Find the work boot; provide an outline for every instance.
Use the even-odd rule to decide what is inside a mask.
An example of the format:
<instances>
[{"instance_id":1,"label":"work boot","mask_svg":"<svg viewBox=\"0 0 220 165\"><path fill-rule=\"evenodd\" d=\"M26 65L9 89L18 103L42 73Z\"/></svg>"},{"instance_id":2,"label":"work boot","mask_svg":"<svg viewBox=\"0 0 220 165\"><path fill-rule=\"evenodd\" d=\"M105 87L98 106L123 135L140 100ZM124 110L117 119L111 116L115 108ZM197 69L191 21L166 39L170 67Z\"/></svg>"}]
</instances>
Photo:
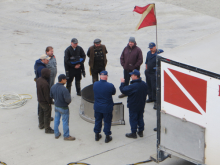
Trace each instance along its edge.
<instances>
[{"instance_id":1,"label":"work boot","mask_svg":"<svg viewBox=\"0 0 220 165\"><path fill-rule=\"evenodd\" d=\"M117 97L121 98L126 97L126 95L124 94L122 94Z\"/></svg>"},{"instance_id":2,"label":"work boot","mask_svg":"<svg viewBox=\"0 0 220 165\"><path fill-rule=\"evenodd\" d=\"M83 78L84 77L86 77L86 75L85 71L82 71Z\"/></svg>"},{"instance_id":3,"label":"work boot","mask_svg":"<svg viewBox=\"0 0 220 165\"><path fill-rule=\"evenodd\" d=\"M44 126L40 126L41 125L37 126L40 128L38 129L44 129Z\"/></svg>"},{"instance_id":4,"label":"work boot","mask_svg":"<svg viewBox=\"0 0 220 165\"><path fill-rule=\"evenodd\" d=\"M77 95L80 96L81 96L81 91L77 92Z\"/></svg>"},{"instance_id":5,"label":"work boot","mask_svg":"<svg viewBox=\"0 0 220 165\"><path fill-rule=\"evenodd\" d=\"M95 141L99 141L100 138L101 140L102 135L98 133L96 133L95 136Z\"/></svg>"},{"instance_id":6,"label":"work boot","mask_svg":"<svg viewBox=\"0 0 220 165\"><path fill-rule=\"evenodd\" d=\"M157 110L157 106L156 102L154 102L154 106L153 109Z\"/></svg>"},{"instance_id":7,"label":"work boot","mask_svg":"<svg viewBox=\"0 0 220 165\"><path fill-rule=\"evenodd\" d=\"M150 103L154 101L150 99L148 99L147 98L146 103Z\"/></svg>"},{"instance_id":8,"label":"work boot","mask_svg":"<svg viewBox=\"0 0 220 165\"><path fill-rule=\"evenodd\" d=\"M107 143L111 141L112 141L112 136L108 135L106 135L105 143Z\"/></svg>"},{"instance_id":9,"label":"work boot","mask_svg":"<svg viewBox=\"0 0 220 165\"><path fill-rule=\"evenodd\" d=\"M67 88L70 94L71 94L71 85L69 88L67 85L66 89Z\"/></svg>"},{"instance_id":10,"label":"work boot","mask_svg":"<svg viewBox=\"0 0 220 165\"><path fill-rule=\"evenodd\" d=\"M140 136L138 137L143 137L143 131L140 131L136 133Z\"/></svg>"},{"instance_id":11,"label":"work boot","mask_svg":"<svg viewBox=\"0 0 220 165\"><path fill-rule=\"evenodd\" d=\"M50 134L54 134L54 130L50 127L44 131L46 132L44 133Z\"/></svg>"},{"instance_id":12,"label":"work boot","mask_svg":"<svg viewBox=\"0 0 220 165\"><path fill-rule=\"evenodd\" d=\"M55 119L52 117L51 116L50 121L53 121Z\"/></svg>"},{"instance_id":13,"label":"work boot","mask_svg":"<svg viewBox=\"0 0 220 165\"><path fill-rule=\"evenodd\" d=\"M133 138L136 139L137 138L137 134L135 133L127 133L125 136L129 138Z\"/></svg>"},{"instance_id":14,"label":"work boot","mask_svg":"<svg viewBox=\"0 0 220 165\"><path fill-rule=\"evenodd\" d=\"M58 136L55 136L55 139L58 139L61 135L61 134L60 132Z\"/></svg>"},{"instance_id":15,"label":"work boot","mask_svg":"<svg viewBox=\"0 0 220 165\"><path fill-rule=\"evenodd\" d=\"M69 136L70 137L65 137L64 140L69 141L74 141L75 139L75 137Z\"/></svg>"}]
</instances>

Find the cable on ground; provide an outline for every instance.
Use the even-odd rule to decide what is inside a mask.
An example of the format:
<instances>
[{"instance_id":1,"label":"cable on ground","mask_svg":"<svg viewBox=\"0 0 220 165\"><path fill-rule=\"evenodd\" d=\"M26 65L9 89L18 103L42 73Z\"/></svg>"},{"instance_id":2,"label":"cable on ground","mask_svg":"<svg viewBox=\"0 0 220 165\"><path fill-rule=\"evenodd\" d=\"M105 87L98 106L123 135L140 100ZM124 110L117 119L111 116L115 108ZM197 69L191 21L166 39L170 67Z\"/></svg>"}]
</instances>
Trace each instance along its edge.
<instances>
[{"instance_id":1,"label":"cable on ground","mask_svg":"<svg viewBox=\"0 0 220 165\"><path fill-rule=\"evenodd\" d=\"M78 162L73 162L66 165L70 165L79 164L84 165L90 165L90 164Z\"/></svg>"},{"instance_id":2,"label":"cable on ground","mask_svg":"<svg viewBox=\"0 0 220 165\"><path fill-rule=\"evenodd\" d=\"M26 104L28 99L32 99L32 96L28 94L22 94L10 93L6 93L0 96L0 108L5 109L11 109L18 108L25 105Z\"/></svg>"}]
</instances>

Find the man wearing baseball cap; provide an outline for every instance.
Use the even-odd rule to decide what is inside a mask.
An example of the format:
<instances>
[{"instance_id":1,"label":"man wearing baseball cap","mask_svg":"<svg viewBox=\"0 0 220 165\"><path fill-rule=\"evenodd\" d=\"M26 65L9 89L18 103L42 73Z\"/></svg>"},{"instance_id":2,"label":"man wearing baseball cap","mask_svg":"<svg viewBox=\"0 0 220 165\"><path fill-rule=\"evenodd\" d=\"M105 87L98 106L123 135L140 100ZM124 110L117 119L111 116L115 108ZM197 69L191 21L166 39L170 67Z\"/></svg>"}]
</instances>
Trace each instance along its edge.
<instances>
[{"instance_id":1,"label":"man wearing baseball cap","mask_svg":"<svg viewBox=\"0 0 220 165\"><path fill-rule=\"evenodd\" d=\"M147 53L146 62L145 61L146 66L145 75L146 77L146 81L148 85L148 96L149 96L148 100L146 100L147 103L154 102L154 107L152 108L156 109L156 58L157 54L164 52L162 49L157 50L156 48L156 44L152 42L150 44L149 42L149 47L150 51Z\"/></svg>"},{"instance_id":2,"label":"man wearing baseball cap","mask_svg":"<svg viewBox=\"0 0 220 165\"><path fill-rule=\"evenodd\" d=\"M120 60L122 66L124 70L124 73L125 85L129 85L130 78L130 74L129 73L133 71L135 69L140 70L140 67L143 62L143 58L141 49L138 47L136 41L134 37L130 37L129 39L129 43L127 45L124 49L121 55ZM121 98L126 97L126 95L122 93L117 97Z\"/></svg>"},{"instance_id":3,"label":"man wearing baseball cap","mask_svg":"<svg viewBox=\"0 0 220 165\"><path fill-rule=\"evenodd\" d=\"M108 77L108 73L107 71L103 71L101 72L100 73L100 81L96 81L93 86L94 96L95 100L94 104L95 122L94 133L95 131L95 140L98 141L102 137L100 133L101 131L102 125L102 121L104 118L104 130L103 130L106 136L105 143L107 143L111 141L112 140L111 133L111 129L112 113L114 104L113 102L112 95L115 95L116 91L116 90L113 84L108 82L107 81Z\"/></svg>"},{"instance_id":4,"label":"man wearing baseball cap","mask_svg":"<svg viewBox=\"0 0 220 165\"><path fill-rule=\"evenodd\" d=\"M49 62L50 58L48 55L44 54L40 56L40 59L36 60L34 67L34 69L36 77L35 76L36 79L40 77L41 77L41 70L44 68L46 68L46 66Z\"/></svg>"},{"instance_id":5,"label":"man wearing baseball cap","mask_svg":"<svg viewBox=\"0 0 220 165\"><path fill-rule=\"evenodd\" d=\"M86 57L86 56L84 51L82 47L78 46L78 40L75 38L74 37L71 41L71 45L65 50L64 61L64 65L66 73L67 79L67 84L66 86L69 91L70 94L71 92L72 81L74 80L75 77L75 83L76 91L78 96L81 96L81 86L80 82L82 78L82 73L85 78L84 62Z\"/></svg>"},{"instance_id":6,"label":"man wearing baseball cap","mask_svg":"<svg viewBox=\"0 0 220 165\"><path fill-rule=\"evenodd\" d=\"M75 140L75 137L70 136L69 133L69 108L68 106L71 102L71 97L69 92L68 89L65 88L64 85L67 82L66 77L64 74L62 74L58 76L58 83L54 85L51 87L50 96L52 98L55 100L55 114L54 125L54 129L55 139L58 139L61 135L58 128L60 123L60 119L62 115L63 126L64 140Z\"/></svg>"},{"instance_id":7,"label":"man wearing baseball cap","mask_svg":"<svg viewBox=\"0 0 220 165\"><path fill-rule=\"evenodd\" d=\"M108 52L106 48L106 46L101 44L101 40L99 39L95 39L94 41L94 45L90 46L87 52L87 57L88 55L89 59L90 72L92 76L92 80L94 84L95 81L99 81L99 79L98 75L101 71L105 70L107 63L107 59L106 55Z\"/></svg>"},{"instance_id":8,"label":"man wearing baseball cap","mask_svg":"<svg viewBox=\"0 0 220 165\"><path fill-rule=\"evenodd\" d=\"M125 136L129 138L137 138L137 132L140 137L143 137L144 125L143 113L144 113L145 104L147 93L147 84L143 81L141 80L140 73L139 71L135 69L133 72L129 73L131 75L132 81L131 81L129 86L126 86L125 83L125 79L121 78L121 82L120 91L124 94L128 96L127 102L127 106L129 109L129 118L131 129L131 133L127 133Z\"/></svg>"},{"instance_id":9,"label":"man wearing baseball cap","mask_svg":"<svg viewBox=\"0 0 220 165\"><path fill-rule=\"evenodd\" d=\"M38 78L41 77L41 73L42 69L46 68L46 66L49 62L50 58L48 55L44 54L40 56L40 59L36 60L34 67L35 76L34 81L37 81ZM40 107L39 103L38 106L38 114L39 116ZM51 121L53 121L53 119L51 116ZM49 83L49 80L48 81Z\"/></svg>"}]
</instances>

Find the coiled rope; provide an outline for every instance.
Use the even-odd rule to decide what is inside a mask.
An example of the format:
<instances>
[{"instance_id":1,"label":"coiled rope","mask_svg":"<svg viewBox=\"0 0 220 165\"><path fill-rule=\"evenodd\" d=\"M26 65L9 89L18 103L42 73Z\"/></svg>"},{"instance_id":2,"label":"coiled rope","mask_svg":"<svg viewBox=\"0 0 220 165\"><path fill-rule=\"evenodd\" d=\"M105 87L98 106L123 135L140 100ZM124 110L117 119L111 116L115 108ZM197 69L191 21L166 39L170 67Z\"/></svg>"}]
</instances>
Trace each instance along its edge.
<instances>
[{"instance_id":1,"label":"coiled rope","mask_svg":"<svg viewBox=\"0 0 220 165\"><path fill-rule=\"evenodd\" d=\"M0 164L4 165L8 165L5 163L0 161Z\"/></svg>"},{"instance_id":2,"label":"coiled rope","mask_svg":"<svg viewBox=\"0 0 220 165\"><path fill-rule=\"evenodd\" d=\"M0 96L0 108L5 109L11 109L18 108L25 105L26 104L28 99L32 99L32 96L28 94L22 94L10 93L6 93Z\"/></svg>"}]
</instances>

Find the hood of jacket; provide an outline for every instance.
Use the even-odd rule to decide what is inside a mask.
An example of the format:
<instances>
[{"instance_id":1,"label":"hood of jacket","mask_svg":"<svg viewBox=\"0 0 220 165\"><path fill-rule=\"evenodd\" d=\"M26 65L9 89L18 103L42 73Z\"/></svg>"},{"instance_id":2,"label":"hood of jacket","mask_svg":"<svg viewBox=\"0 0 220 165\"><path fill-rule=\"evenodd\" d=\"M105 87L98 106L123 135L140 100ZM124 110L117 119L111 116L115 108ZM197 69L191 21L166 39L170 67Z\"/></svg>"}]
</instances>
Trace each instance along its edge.
<instances>
[{"instance_id":1,"label":"hood of jacket","mask_svg":"<svg viewBox=\"0 0 220 165\"><path fill-rule=\"evenodd\" d=\"M137 45L135 42L133 47L132 45L132 48L128 45L130 44L128 42L127 46L129 49L134 49Z\"/></svg>"},{"instance_id":2,"label":"hood of jacket","mask_svg":"<svg viewBox=\"0 0 220 165\"><path fill-rule=\"evenodd\" d=\"M49 79L50 77L50 73L51 71L47 68L45 68L41 70L41 77L45 79Z\"/></svg>"}]
</instances>

